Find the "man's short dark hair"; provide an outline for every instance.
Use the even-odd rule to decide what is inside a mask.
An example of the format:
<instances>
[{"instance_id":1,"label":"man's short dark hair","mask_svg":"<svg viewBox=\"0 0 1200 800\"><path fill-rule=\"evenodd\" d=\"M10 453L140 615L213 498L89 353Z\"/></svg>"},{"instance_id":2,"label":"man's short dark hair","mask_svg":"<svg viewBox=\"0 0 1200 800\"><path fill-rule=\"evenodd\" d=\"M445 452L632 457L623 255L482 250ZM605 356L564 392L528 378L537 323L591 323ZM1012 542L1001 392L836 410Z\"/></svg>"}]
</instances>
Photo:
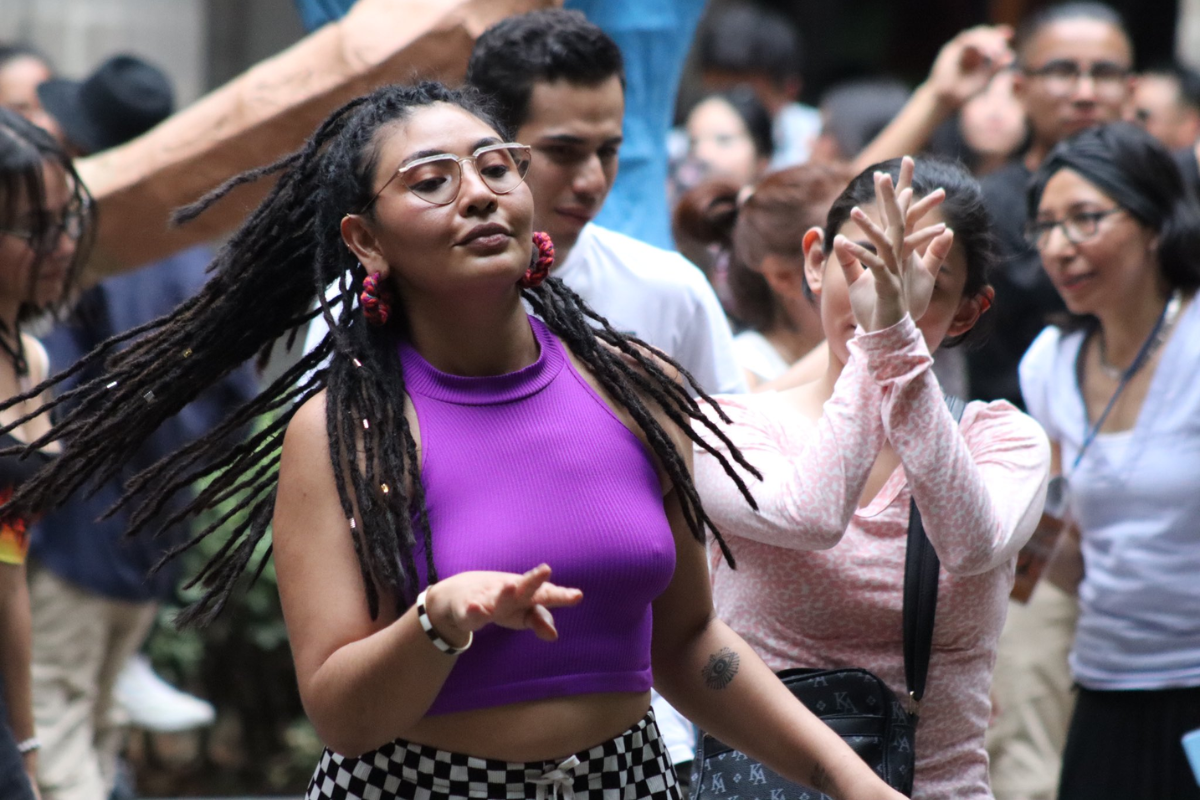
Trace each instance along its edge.
<instances>
[{"instance_id":1,"label":"man's short dark hair","mask_svg":"<svg viewBox=\"0 0 1200 800\"><path fill-rule=\"evenodd\" d=\"M1039 9L1028 16L1018 27L1014 37L1014 49L1019 59L1023 60L1029 45L1044 28L1051 24L1063 21L1083 19L1096 21L1109 24L1118 29L1130 43L1132 50L1132 41L1124 20L1120 13L1109 5L1099 2L1066 2Z\"/></svg>"},{"instance_id":2,"label":"man's short dark hair","mask_svg":"<svg viewBox=\"0 0 1200 800\"><path fill-rule=\"evenodd\" d=\"M582 86L595 86L617 76L624 88L624 63L620 48L602 29L587 20L581 12L556 9L545 9L507 18L487 29L477 40L470 58L466 81L495 102L502 121L515 131L528 119L530 98L536 83L562 80Z\"/></svg>"},{"instance_id":3,"label":"man's short dark hair","mask_svg":"<svg viewBox=\"0 0 1200 800\"><path fill-rule=\"evenodd\" d=\"M791 20L780 14L751 3L735 2L714 8L706 18L697 36L696 49L700 71L719 70L738 73L753 73L769 75L779 86L799 76L801 72L802 46L799 34Z\"/></svg>"},{"instance_id":4,"label":"man's short dark hair","mask_svg":"<svg viewBox=\"0 0 1200 800\"><path fill-rule=\"evenodd\" d=\"M1200 112L1200 72L1177 62L1160 62L1145 70L1143 75L1164 77L1174 81L1178 89L1178 101L1180 105Z\"/></svg>"}]
</instances>

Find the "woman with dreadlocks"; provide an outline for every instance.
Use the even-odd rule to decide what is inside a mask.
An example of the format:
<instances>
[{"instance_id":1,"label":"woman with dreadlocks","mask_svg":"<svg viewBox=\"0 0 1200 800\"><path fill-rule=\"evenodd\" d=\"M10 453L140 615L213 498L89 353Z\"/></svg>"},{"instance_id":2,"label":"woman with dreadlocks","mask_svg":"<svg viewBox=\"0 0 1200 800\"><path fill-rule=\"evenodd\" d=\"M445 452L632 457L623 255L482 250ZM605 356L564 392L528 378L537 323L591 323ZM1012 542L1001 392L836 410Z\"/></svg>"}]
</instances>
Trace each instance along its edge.
<instances>
[{"instance_id":1,"label":"woman with dreadlocks","mask_svg":"<svg viewBox=\"0 0 1200 800\"><path fill-rule=\"evenodd\" d=\"M307 797L569 797L676 798L675 776L649 711L650 677L677 707L724 739L837 798L897 798L834 733L799 705L741 640L712 616L703 543L709 524L690 477L693 421L715 430L664 361L593 314L560 281L545 278L553 255L549 241L532 233L532 197L523 182L530 148L512 143L475 100L436 84L385 87L334 112L299 153L232 181L182 214L191 217L238 184L278 171L276 186L218 256L213 279L201 293L120 352L112 339L86 359L108 358L108 374L73 391L77 402L43 440L62 440L66 453L14 496L15 508L41 508L118 467L147 432L218 377L305 319L318 301L330 336L223 426L131 481L126 499L142 498L132 526L143 526L168 496L204 474L213 478L186 510L196 512L235 497L248 518L198 577L208 591L184 619L203 620L218 612L272 521L276 570L301 693L309 717L327 745ZM220 446L226 432L269 410L278 416L238 448ZM335 280L341 289L331 301L323 288Z\"/></svg>"},{"instance_id":2,"label":"woman with dreadlocks","mask_svg":"<svg viewBox=\"0 0 1200 800\"><path fill-rule=\"evenodd\" d=\"M45 418L21 419L38 404L29 387L46 377L48 360L39 342L21 331L22 323L62 305L87 248L77 244L86 227L88 197L68 158L50 135L10 110L0 110L0 397L13 398L0 413L4 431L0 438L0 499L5 500L52 457L53 445L30 447L28 457L22 460L10 451L43 437L49 427ZM28 515L10 510L0 515L0 798L32 799L38 742L35 735L30 673L31 653L30 601L26 583L25 560L28 549Z\"/></svg>"}]
</instances>

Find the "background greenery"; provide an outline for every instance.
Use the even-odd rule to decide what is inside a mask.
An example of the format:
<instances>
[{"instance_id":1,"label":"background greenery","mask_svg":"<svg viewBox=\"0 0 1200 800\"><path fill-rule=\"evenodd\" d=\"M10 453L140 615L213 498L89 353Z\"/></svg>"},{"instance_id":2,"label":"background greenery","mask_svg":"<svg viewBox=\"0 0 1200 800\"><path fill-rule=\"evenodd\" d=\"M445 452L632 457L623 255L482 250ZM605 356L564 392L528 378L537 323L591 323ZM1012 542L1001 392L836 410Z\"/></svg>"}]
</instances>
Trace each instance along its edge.
<instances>
[{"instance_id":1,"label":"background greenery","mask_svg":"<svg viewBox=\"0 0 1200 800\"><path fill-rule=\"evenodd\" d=\"M273 562L269 562L260 578L251 586L247 574L222 614L206 629L177 630L172 617L199 592L181 592L178 602L164 607L147 649L158 673L176 685L213 703L217 710L217 722L212 728L184 735L136 735L131 745L130 760L141 796L171 795L276 794L301 795L323 749L302 708L281 611ZM183 576L194 576L225 539L220 530L184 555ZM197 531L220 513L219 509L195 521Z\"/></svg>"}]
</instances>

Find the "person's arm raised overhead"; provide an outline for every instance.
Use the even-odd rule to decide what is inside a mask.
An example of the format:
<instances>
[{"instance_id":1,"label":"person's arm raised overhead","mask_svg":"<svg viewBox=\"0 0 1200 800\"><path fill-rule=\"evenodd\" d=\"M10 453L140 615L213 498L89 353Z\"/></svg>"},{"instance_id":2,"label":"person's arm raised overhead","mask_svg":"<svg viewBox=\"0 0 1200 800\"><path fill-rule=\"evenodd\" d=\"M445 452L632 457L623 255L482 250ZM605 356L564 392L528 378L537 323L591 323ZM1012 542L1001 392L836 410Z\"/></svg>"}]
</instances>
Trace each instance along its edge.
<instances>
[{"instance_id":1,"label":"person's arm raised overhead","mask_svg":"<svg viewBox=\"0 0 1200 800\"><path fill-rule=\"evenodd\" d=\"M1010 408L976 410L968 432L958 426L945 406L941 389L931 371L932 358L916 321L922 320L930 306L938 280L954 241L954 232L941 224L914 231L914 226L946 196L941 188L913 202L913 160L904 158L896 184L888 174L875 174L879 223L857 207L851 215L873 246L873 251L839 236L834 247L850 287L855 316L869 333L859 337L870 373L883 392L882 417L888 440L900 458L931 542L950 574L973 574L988 571L1014 556L1033 531L1044 499L1049 457L1047 438L1034 421ZM957 326L969 329L982 311L984 293L960 298L949 333Z\"/></svg>"},{"instance_id":2,"label":"person's arm raised overhead","mask_svg":"<svg viewBox=\"0 0 1200 800\"><path fill-rule=\"evenodd\" d=\"M854 170L860 171L874 164L909 153L917 153L925 147L936 129L969 99L985 89L995 75L1012 64L1014 56L1009 44L1012 34L1011 27L1002 26L978 26L962 31L942 47L927 78L913 93L909 101L891 123L854 158Z\"/></svg>"}]
</instances>

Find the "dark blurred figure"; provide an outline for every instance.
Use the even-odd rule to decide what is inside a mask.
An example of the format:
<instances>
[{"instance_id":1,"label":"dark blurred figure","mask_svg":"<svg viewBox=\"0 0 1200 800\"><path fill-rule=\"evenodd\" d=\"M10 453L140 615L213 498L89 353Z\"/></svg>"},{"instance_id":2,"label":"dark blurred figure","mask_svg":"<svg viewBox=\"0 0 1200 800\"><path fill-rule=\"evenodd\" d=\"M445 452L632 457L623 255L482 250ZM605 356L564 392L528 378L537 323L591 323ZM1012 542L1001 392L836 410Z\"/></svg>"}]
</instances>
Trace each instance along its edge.
<instances>
[{"instance_id":1,"label":"dark blurred figure","mask_svg":"<svg viewBox=\"0 0 1200 800\"><path fill-rule=\"evenodd\" d=\"M1133 120L1143 127L1171 150L1180 150L1193 147L1200 138L1200 73L1179 64L1166 64L1146 70L1139 75L1133 98Z\"/></svg>"},{"instance_id":2,"label":"dark blurred figure","mask_svg":"<svg viewBox=\"0 0 1200 800\"><path fill-rule=\"evenodd\" d=\"M820 105L821 129L812 149L812 160L822 162L851 161L888 125L910 98L910 89L897 79L879 77L850 80L831 87L822 97Z\"/></svg>"},{"instance_id":3,"label":"dark blurred figure","mask_svg":"<svg viewBox=\"0 0 1200 800\"><path fill-rule=\"evenodd\" d=\"M721 90L744 84L750 86L773 119L774 137L774 156L770 166L778 168L806 162L809 158L812 143L821 128L817 110L797 102L803 86L802 71L802 45L799 33L787 17L753 3L740 1L715 6L702 22L695 44L701 83L706 90Z\"/></svg>"},{"instance_id":4,"label":"dark blurred figure","mask_svg":"<svg viewBox=\"0 0 1200 800\"><path fill-rule=\"evenodd\" d=\"M240 370L164 424L126 469L122 478L104 484L90 497L79 496L41 521L35 530L31 547L30 586L35 634L33 655L34 703L38 730L45 746L38 770L43 800L103 800L113 792L124 721L115 713L114 688L118 677L148 636L162 601L172 598L179 575L173 562L152 576L148 573L170 548L186 538L186 526L174 526L161 537L126 538L131 508L100 520L122 493L122 482L210 429L257 390L252 375ZM173 94L166 76L157 68L131 55L110 58L84 81L52 80L37 87L40 99L78 156L125 143L165 119L173 110ZM64 370L106 339L157 318L191 296L203 285L212 253L208 247L197 247L136 271L106 281L84 292L72 316L45 338L53 369ZM64 392L97 376L98 364L61 385Z\"/></svg>"},{"instance_id":5,"label":"dark blurred figure","mask_svg":"<svg viewBox=\"0 0 1200 800\"><path fill-rule=\"evenodd\" d=\"M1030 175L1058 142L1086 128L1120 119L1133 89L1133 49L1120 17L1109 7L1099 3L1069 3L1039 11L1019 29L1016 39L1017 70L1014 76L1014 91L1023 104L1029 121L1031 137L1028 151L982 181L986 198L1000 240L1004 266L992 280L996 290L995 331L980 349L968 355L971 392L979 399L1008 399L1023 406L1017 376L1018 361L1051 316L1063 310L1062 303L1042 268L1037 252L1024 240L1025 194Z\"/></svg>"},{"instance_id":6,"label":"dark blurred figure","mask_svg":"<svg viewBox=\"0 0 1200 800\"><path fill-rule=\"evenodd\" d=\"M1194 198L1200 199L1200 73L1181 64L1171 63L1146 70L1139 77L1134 96L1131 118L1172 150L1187 188Z\"/></svg>"},{"instance_id":7,"label":"dark blurred figure","mask_svg":"<svg viewBox=\"0 0 1200 800\"><path fill-rule=\"evenodd\" d=\"M1073 3L1047 8L1030 18L1019 30L1015 41L1018 63L1014 89L1026 109L1032 133L1029 150L983 181L985 198L996 225L1004 262L993 281L996 289L995 332L979 351L968 354L972 392L978 397L1004 397L1022 401L1017 375L1018 362L1047 322L1065 309L1036 249L1024 238L1028 184L1033 173L1058 143L1085 129L1120 119L1132 95L1133 46L1121 19L1110 7L1097 3ZM998 800L1053 800L1074 697L1067 655L1073 642L1078 603L1044 580L1026 606L1012 602L1002 638L993 685L999 715L988 737L994 788Z\"/></svg>"}]
</instances>

